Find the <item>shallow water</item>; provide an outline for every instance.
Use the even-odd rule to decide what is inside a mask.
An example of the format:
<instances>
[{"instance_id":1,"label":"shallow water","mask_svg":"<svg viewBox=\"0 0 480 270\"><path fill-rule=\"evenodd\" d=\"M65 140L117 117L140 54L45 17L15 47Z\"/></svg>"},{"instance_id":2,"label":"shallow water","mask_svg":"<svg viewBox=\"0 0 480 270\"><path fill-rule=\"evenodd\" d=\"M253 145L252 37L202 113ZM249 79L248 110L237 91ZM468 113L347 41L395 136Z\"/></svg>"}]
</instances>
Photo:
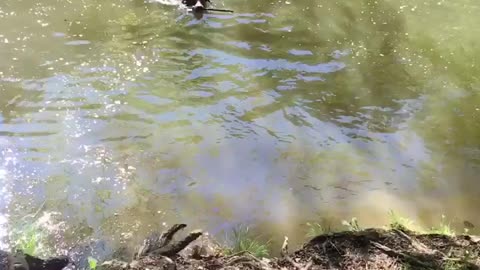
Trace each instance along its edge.
<instances>
[{"instance_id":1,"label":"shallow water","mask_svg":"<svg viewBox=\"0 0 480 270\"><path fill-rule=\"evenodd\" d=\"M287 234L294 244L305 240L305 222L318 220L338 226L341 220L356 216L362 226L380 226L387 222L390 208L415 220L419 226L429 227L438 224L443 213L461 231L464 219L478 225L480 153L479 27L479 4L474 0L444 1L382 0L342 1L277 1L215 0L215 7L235 10L234 14L209 14L198 20L173 5L135 0L32 1L4 0L0 3L0 207L0 237L12 230L22 217L40 210L37 215L56 213L56 226L49 223L59 247L68 248L87 239L102 239L103 249L112 250L127 242L138 241L151 230L177 221L207 230L221 238L225 232L240 224L250 225L256 232L279 241Z\"/></svg>"}]
</instances>

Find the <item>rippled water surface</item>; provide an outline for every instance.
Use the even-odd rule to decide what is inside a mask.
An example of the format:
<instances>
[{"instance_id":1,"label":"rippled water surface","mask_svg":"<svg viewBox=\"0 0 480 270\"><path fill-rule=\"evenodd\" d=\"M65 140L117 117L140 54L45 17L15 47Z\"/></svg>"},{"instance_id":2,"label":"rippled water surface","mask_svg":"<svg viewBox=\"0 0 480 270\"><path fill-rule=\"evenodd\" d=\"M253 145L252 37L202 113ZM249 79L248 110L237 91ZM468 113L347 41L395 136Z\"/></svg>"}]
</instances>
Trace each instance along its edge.
<instances>
[{"instance_id":1,"label":"rippled water surface","mask_svg":"<svg viewBox=\"0 0 480 270\"><path fill-rule=\"evenodd\" d=\"M281 1L214 0L215 7L233 9L235 14L219 13L209 14L198 20L169 1L113 0L2 0L0 4L0 211L0 237L6 235L24 215L36 213L35 217L55 216L56 222L45 221L56 233L57 245L67 248L87 239L102 239L103 247L108 250L140 240L149 231L174 222L183 222L222 237L225 232L240 224L247 224L261 234L280 241L287 234L296 244L305 240L305 222L328 219L335 226L355 215L362 226L381 226L387 221L390 208L427 227L438 223L442 213L457 227L465 220L480 225L478 206L480 202L480 54L478 47L480 40L480 3L472 0L445 1L387 0L313 1L309 0Z\"/></svg>"}]
</instances>

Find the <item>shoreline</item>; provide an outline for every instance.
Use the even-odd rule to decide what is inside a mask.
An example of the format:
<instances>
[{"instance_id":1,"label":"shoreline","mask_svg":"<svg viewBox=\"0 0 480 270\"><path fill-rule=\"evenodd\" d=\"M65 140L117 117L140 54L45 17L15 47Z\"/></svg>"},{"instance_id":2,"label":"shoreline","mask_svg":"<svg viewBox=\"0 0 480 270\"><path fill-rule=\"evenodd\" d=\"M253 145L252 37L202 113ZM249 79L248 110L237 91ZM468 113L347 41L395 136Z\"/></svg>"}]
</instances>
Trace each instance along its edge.
<instances>
[{"instance_id":1,"label":"shoreline","mask_svg":"<svg viewBox=\"0 0 480 270\"><path fill-rule=\"evenodd\" d=\"M318 234L296 250L289 251L287 236L281 248L280 256L270 257L264 251L265 245L249 238L245 235L239 235L237 246L228 248L219 244L206 233L194 231L181 235L187 224L176 224L162 233L158 232L151 235L144 240L130 260L116 256L100 263L94 257L84 258L83 265L65 256L51 258L44 260L21 253L0 252L0 270L6 269L53 270L67 269L110 270L145 269L157 270L166 269L170 270L179 269L191 270L208 269L232 269L274 270L287 269L301 270L318 269L442 269L448 270L471 269L480 269L480 237L466 234L455 235L446 230L442 231L438 230L427 233L415 232L398 223L392 223L388 229L372 228L360 229L354 218L348 224L348 230ZM10 268L16 263L18 267ZM25 267L21 268L22 263Z\"/></svg>"},{"instance_id":2,"label":"shoreline","mask_svg":"<svg viewBox=\"0 0 480 270\"><path fill-rule=\"evenodd\" d=\"M480 269L480 237L465 235L454 236L435 233L419 234L400 226L389 230L374 228L337 232L318 235L293 252L288 252L288 240L286 236L280 257L259 257L250 251L240 251L233 253L226 253L213 244L206 242L190 245L180 253L167 246L162 252L151 250L142 256L134 258L131 262L125 262L114 260L102 263L100 269L116 270L135 269L183 269L187 270L200 269L235 269L276 270L291 269L298 270L321 269L444 269L448 270L463 269ZM199 232L191 232L185 239L194 234ZM140 250L149 250L141 246Z\"/></svg>"}]
</instances>

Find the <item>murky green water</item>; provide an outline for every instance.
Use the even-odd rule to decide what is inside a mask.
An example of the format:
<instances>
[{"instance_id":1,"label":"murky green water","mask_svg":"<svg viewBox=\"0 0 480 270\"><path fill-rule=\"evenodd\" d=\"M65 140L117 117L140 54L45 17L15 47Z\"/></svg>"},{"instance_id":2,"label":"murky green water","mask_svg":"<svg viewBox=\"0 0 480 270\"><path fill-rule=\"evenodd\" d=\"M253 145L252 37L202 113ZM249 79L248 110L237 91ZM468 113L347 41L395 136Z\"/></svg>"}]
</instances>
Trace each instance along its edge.
<instances>
[{"instance_id":1,"label":"murky green water","mask_svg":"<svg viewBox=\"0 0 480 270\"><path fill-rule=\"evenodd\" d=\"M325 218L335 223L356 216L364 226L378 226L387 223L389 208L408 216L424 226L437 225L443 212L456 226L466 220L479 225L480 119L480 27L480 4L473 0L445 1L441 0L279 1L215 0L216 7L234 9L234 14L210 14L199 21L174 6L135 0L90 0L76 1L54 0L1 0L0 8L0 206L5 233L19 217L35 212L43 204L40 213L57 213L58 240L68 247L84 239L101 238L109 248L140 239L149 231L165 223L184 222L220 235L239 224L249 224L262 233L280 241L287 235L296 243L304 240L305 222Z\"/></svg>"}]
</instances>

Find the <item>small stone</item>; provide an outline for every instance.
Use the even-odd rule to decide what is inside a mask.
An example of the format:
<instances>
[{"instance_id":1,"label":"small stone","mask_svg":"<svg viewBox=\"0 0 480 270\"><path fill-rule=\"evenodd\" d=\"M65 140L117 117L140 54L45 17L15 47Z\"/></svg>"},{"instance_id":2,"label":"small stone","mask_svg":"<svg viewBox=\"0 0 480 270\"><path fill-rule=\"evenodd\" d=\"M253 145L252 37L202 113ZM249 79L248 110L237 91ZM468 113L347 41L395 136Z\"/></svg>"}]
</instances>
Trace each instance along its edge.
<instances>
[{"instance_id":1,"label":"small stone","mask_svg":"<svg viewBox=\"0 0 480 270\"><path fill-rule=\"evenodd\" d=\"M480 237L478 236L471 236L471 241L475 243L479 243L480 241Z\"/></svg>"},{"instance_id":2,"label":"small stone","mask_svg":"<svg viewBox=\"0 0 480 270\"><path fill-rule=\"evenodd\" d=\"M162 269L163 270L176 270L176 265L173 261L173 260L167 257L162 257L162 258L159 263L159 264L163 266Z\"/></svg>"},{"instance_id":3,"label":"small stone","mask_svg":"<svg viewBox=\"0 0 480 270\"><path fill-rule=\"evenodd\" d=\"M129 264L130 268L135 268L135 269L140 267L140 265L138 261L136 260L134 260Z\"/></svg>"},{"instance_id":4,"label":"small stone","mask_svg":"<svg viewBox=\"0 0 480 270\"><path fill-rule=\"evenodd\" d=\"M112 261L107 261L101 264L102 268L102 269L109 270L119 270L128 269L129 267L128 263L122 261L114 260L110 260Z\"/></svg>"}]
</instances>

